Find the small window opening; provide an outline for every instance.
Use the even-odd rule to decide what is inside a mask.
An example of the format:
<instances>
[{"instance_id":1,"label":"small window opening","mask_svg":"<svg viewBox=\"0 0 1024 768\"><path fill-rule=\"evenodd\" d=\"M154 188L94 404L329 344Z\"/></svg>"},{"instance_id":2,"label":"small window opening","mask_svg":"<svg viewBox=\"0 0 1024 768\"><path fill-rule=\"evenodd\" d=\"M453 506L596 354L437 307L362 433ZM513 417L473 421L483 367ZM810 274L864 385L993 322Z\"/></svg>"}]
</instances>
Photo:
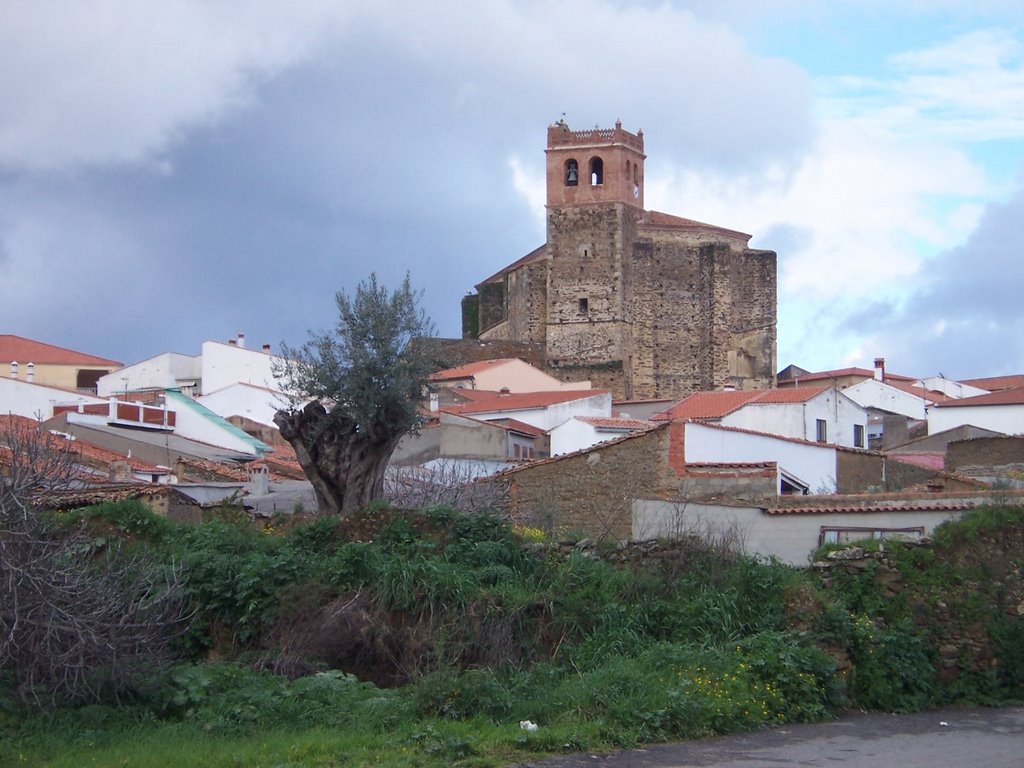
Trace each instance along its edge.
<instances>
[{"instance_id":1,"label":"small window opening","mask_svg":"<svg viewBox=\"0 0 1024 768\"><path fill-rule=\"evenodd\" d=\"M565 168L565 182L566 186L576 186L578 183L579 175L578 162L574 159L570 159L566 161Z\"/></svg>"},{"instance_id":2,"label":"small window opening","mask_svg":"<svg viewBox=\"0 0 1024 768\"><path fill-rule=\"evenodd\" d=\"M597 157L591 159L590 164L590 168L591 186L603 185L603 162L601 158Z\"/></svg>"},{"instance_id":3,"label":"small window opening","mask_svg":"<svg viewBox=\"0 0 1024 768\"><path fill-rule=\"evenodd\" d=\"M854 427L854 447L861 448L865 448L865 429L864 425L855 424Z\"/></svg>"},{"instance_id":4,"label":"small window opening","mask_svg":"<svg viewBox=\"0 0 1024 768\"><path fill-rule=\"evenodd\" d=\"M823 443L827 442L827 422L823 419L816 419L816 442Z\"/></svg>"},{"instance_id":5,"label":"small window opening","mask_svg":"<svg viewBox=\"0 0 1024 768\"><path fill-rule=\"evenodd\" d=\"M579 298L578 303L579 312L582 314L587 314L589 310L589 301L587 297Z\"/></svg>"}]
</instances>

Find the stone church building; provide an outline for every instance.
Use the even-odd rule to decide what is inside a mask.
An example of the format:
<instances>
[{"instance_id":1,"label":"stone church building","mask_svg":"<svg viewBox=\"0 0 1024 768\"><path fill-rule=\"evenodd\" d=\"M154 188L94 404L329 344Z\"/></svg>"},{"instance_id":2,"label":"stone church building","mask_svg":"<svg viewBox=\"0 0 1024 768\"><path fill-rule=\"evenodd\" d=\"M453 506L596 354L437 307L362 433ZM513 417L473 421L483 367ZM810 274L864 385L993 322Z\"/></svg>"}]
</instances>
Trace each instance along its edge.
<instances>
[{"instance_id":1,"label":"stone church building","mask_svg":"<svg viewBox=\"0 0 1024 768\"><path fill-rule=\"evenodd\" d=\"M609 388L618 399L679 397L698 390L760 388L774 386L776 334L776 253L748 248L750 235L644 208L644 133L629 133L617 122L614 128L573 131L561 120L548 128L546 156L547 242L476 285L476 292L463 299L463 338L539 347L546 370L566 381L591 379L595 387Z\"/></svg>"}]
</instances>

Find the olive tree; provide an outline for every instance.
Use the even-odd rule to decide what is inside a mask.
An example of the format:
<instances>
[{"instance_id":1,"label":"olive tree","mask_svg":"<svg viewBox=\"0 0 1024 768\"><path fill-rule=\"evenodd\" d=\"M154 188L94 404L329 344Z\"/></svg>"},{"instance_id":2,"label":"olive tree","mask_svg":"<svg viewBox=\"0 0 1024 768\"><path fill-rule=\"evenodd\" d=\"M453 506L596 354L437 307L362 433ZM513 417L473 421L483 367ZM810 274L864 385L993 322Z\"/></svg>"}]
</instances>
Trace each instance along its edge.
<instances>
[{"instance_id":1,"label":"olive tree","mask_svg":"<svg viewBox=\"0 0 1024 768\"><path fill-rule=\"evenodd\" d=\"M424 349L412 343L415 338L433 335L433 325L419 305L421 294L411 288L408 274L400 287L392 292L378 283L375 273L349 294L337 292L338 321L332 332L310 333L309 341L297 349L282 345L284 362L278 372L294 403L276 413L274 420L283 438L293 446L300 466L314 487L320 515L350 515L383 495L385 471L390 458L402 437L421 424L420 406L427 377L433 367Z\"/></svg>"}]
</instances>

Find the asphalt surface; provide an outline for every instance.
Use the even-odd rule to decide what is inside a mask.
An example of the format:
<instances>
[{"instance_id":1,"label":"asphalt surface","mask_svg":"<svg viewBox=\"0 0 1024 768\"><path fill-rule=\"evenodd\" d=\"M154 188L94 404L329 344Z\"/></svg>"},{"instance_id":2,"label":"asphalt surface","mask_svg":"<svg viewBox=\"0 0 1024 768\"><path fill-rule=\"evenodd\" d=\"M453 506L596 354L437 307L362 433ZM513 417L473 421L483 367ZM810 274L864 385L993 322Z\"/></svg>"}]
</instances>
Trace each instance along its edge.
<instances>
[{"instance_id":1,"label":"asphalt surface","mask_svg":"<svg viewBox=\"0 0 1024 768\"><path fill-rule=\"evenodd\" d=\"M601 768L772 768L779 766L821 766L841 768L1024 768L1024 707L995 709L946 710L904 715L851 713L828 723L786 726L776 729L709 740L655 746L647 749L603 754L574 755L518 764L518 768L581 768L586 765Z\"/></svg>"}]
</instances>

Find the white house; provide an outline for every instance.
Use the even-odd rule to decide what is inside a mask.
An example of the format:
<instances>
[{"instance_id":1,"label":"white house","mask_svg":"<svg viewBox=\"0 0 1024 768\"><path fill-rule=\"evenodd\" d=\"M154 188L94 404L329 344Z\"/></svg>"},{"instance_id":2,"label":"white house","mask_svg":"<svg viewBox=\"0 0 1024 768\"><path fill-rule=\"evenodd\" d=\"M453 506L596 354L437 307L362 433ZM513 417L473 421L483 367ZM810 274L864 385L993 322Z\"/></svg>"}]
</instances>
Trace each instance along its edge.
<instances>
[{"instance_id":1,"label":"white house","mask_svg":"<svg viewBox=\"0 0 1024 768\"><path fill-rule=\"evenodd\" d=\"M991 391L968 383L949 379L940 375L921 379L915 383L928 391L941 393L950 398L959 399L987 394Z\"/></svg>"},{"instance_id":2,"label":"white house","mask_svg":"<svg viewBox=\"0 0 1024 768\"><path fill-rule=\"evenodd\" d=\"M215 341L203 341L200 355L192 356L168 352L122 368L99 379L98 394L107 396L151 389L180 389L186 394L204 395L217 392L237 382L272 389L281 389L273 371L275 366L283 362L282 358L270 354L268 345L257 351L244 347L244 335L240 334L238 340L227 344Z\"/></svg>"},{"instance_id":3,"label":"white house","mask_svg":"<svg viewBox=\"0 0 1024 768\"><path fill-rule=\"evenodd\" d=\"M278 409L290 407L290 399L280 391L245 383L235 383L196 398L197 401L215 413L225 418L240 416L265 425L274 426L273 418Z\"/></svg>"},{"instance_id":4,"label":"white house","mask_svg":"<svg viewBox=\"0 0 1024 768\"><path fill-rule=\"evenodd\" d=\"M924 421L927 417L927 407L933 403L935 399L928 399L926 390L922 388L899 387L873 379L868 379L843 390L843 394L865 409L872 409L903 416L909 419Z\"/></svg>"},{"instance_id":5,"label":"white house","mask_svg":"<svg viewBox=\"0 0 1024 768\"><path fill-rule=\"evenodd\" d=\"M447 406L443 410L452 413L469 416L486 421L492 421L504 418L512 418L543 430L548 431L575 416L611 417L612 395L606 390L565 391L518 393L485 392L468 390L464 393L473 399L462 404Z\"/></svg>"},{"instance_id":6,"label":"white house","mask_svg":"<svg viewBox=\"0 0 1024 768\"><path fill-rule=\"evenodd\" d=\"M590 381L578 382L564 382L529 364L519 358L499 358L470 363L431 374L428 379L433 385L462 389L477 389L497 392L505 389L512 393L554 391L568 391L591 390Z\"/></svg>"},{"instance_id":7,"label":"white house","mask_svg":"<svg viewBox=\"0 0 1024 768\"><path fill-rule=\"evenodd\" d=\"M688 421L684 427L683 456L686 464L749 464L769 462L776 464L778 473L776 488L813 494L834 493L836 489L837 461L837 448L834 446L696 421Z\"/></svg>"},{"instance_id":8,"label":"white house","mask_svg":"<svg viewBox=\"0 0 1024 768\"><path fill-rule=\"evenodd\" d=\"M930 435L964 425L971 425L1007 434L1024 434L1024 386L1019 388L998 391L983 395L938 403L929 409L928 418L928 429Z\"/></svg>"},{"instance_id":9,"label":"white house","mask_svg":"<svg viewBox=\"0 0 1024 768\"><path fill-rule=\"evenodd\" d=\"M551 457L576 451L632 433L653 428L655 423L645 420L625 418L581 416L574 416L549 431Z\"/></svg>"},{"instance_id":10,"label":"white house","mask_svg":"<svg viewBox=\"0 0 1024 768\"><path fill-rule=\"evenodd\" d=\"M0 414L5 415L9 414L44 420L53 416L55 405L104 404L104 399L56 387L43 385L19 379L0 378Z\"/></svg>"},{"instance_id":11,"label":"white house","mask_svg":"<svg viewBox=\"0 0 1024 768\"><path fill-rule=\"evenodd\" d=\"M918 539L931 534L940 523L958 518L971 509L992 502L995 497L992 492L971 493L881 494L850 496L809 496L780 498L769 505L688 503L684 505L655 499L638 499L633 502L633 539L640 540L688 534L707 535L734 533L747 553L776 558L791 565L807 565L811 555L821 544L872 538ZM1012 503L1022 503L1018 495Z\"/></svg>"},{"instance_id":12,"label":"white house","mask_svg":"<svg viewBox=\"0 0 1024 768\"><path fill-rule=\"evenodd\" d=\"M167 352L122 368L100 378L97 383L97 392L101 397L117 396L136 391L174 388L189 392L196 388L201 378L201 358L171 352Z\"/></svg>"},{"instance_id":13,"label":"white house","mask_svg":"<svg viewBox=\"0 0 1024 768\"><path fill-rule=\"evenodd\" d=\"M817 385L785 389L705 392L694 393L664 412L653 417L654 421L679 419L698 420L795 439L855 448L866 448L867 415L864 409L833 386Z\"/></svg>"}]
</instances>

